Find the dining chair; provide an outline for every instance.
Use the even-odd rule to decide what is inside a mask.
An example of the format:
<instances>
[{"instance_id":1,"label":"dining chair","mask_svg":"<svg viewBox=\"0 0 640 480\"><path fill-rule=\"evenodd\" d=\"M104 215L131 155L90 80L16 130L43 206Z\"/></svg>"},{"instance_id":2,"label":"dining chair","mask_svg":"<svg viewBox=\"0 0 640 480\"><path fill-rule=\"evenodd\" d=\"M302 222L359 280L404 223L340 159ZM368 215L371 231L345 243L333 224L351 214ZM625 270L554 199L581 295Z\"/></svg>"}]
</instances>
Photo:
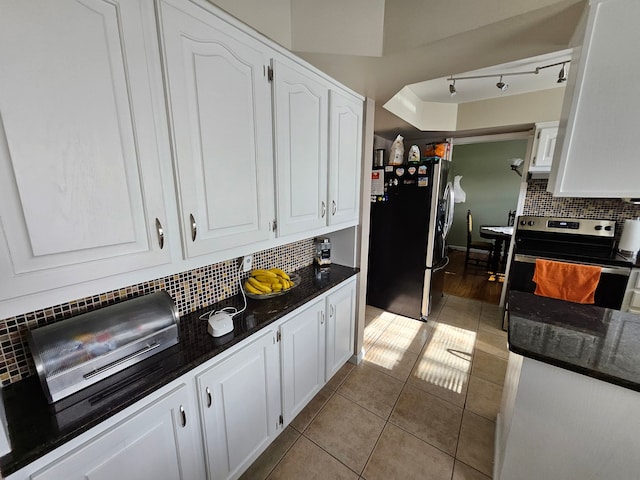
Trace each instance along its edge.
<instances>
[{"instance_id":1,"label":"dining chair","mask_svg":"<svg viewBox=\"0 0 640 480\"><path fill-rule=\"evenodd\" d=\"M470 262L475 265L481 265L486 264L487 268L491 263L494 247L493 242L481 241L475 241L472 239L473 225L473 220L471 210L468 210L467 215L467 244L465 260L465 269ZM472 257L470 254L472 249L475 250L479 250L487 253L486 258Z\"/></svg>"}]
</instances>

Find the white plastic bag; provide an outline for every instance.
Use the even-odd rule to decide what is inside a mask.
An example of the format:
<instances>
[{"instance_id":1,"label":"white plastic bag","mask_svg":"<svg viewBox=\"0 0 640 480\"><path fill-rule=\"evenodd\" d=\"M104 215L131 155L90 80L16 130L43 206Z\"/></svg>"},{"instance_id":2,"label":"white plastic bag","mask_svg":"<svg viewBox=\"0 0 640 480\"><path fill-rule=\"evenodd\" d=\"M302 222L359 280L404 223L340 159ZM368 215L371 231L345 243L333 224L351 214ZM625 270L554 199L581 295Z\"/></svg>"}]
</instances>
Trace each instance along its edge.
<instances>
[{"instance_id":1,"label":"white plastic bag","mask_svg":"<svg viewBox=\"0 0 640 480\"><path fill-rule=\"evenodd\" d=\"M403 137L399 134L394 141L392 145L389 160L389 165L400 165L403 163L404 155L404 150Z\"/></svg>"},{"instance_id":2,"label":"white plastic bag","mask_svg":"<svg viewBox=\"0 0 640 480\"><path fill-rule=\"evenodd\" d=\"M454 192L454 202L457 203L464 203L466 200L466 194L462 188L460 184L460 182L463 177L458 175L454 177L454 182L453 186Z\"/></svg>"}]
</instances>

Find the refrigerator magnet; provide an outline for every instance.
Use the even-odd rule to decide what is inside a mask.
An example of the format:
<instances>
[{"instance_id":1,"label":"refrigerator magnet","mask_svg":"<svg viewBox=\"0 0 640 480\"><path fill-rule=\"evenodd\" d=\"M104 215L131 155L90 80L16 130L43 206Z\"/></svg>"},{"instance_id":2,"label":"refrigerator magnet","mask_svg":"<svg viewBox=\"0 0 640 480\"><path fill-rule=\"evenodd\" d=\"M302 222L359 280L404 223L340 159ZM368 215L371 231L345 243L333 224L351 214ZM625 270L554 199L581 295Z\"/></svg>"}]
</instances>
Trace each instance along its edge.
<instances>
[{"instance_id":1,"label":"refrigerator magnet","mask_svg":"<svg viewBox=\"0 0 640 480\"><path fill-rule=\"evenodd\" d=\"M424 187L428 186L428 177L418 177L418 187Z\"/></svg>"},{"instance_id":2,"label":"refrigerator magnet","mask_svg":"<svg viewBox=\"0 0 640 480\"><path fill-rule=\"evenodd\" d=\"M416 172L416 167L412 166L407 169L409 175L414 175Z\"/></svg>"},{"instance_id":3,"label":"refrigerator magnet","mask_svg":"<svg viewBox=\"0 0 640 480\"><path fill-rule=\"evenodd\" d=\"M418 167L418 175L426 175L427 173L427 167L426 165L422 165Z\"/></svg>"},{"instance_id":4,"label":"refrigerator magnet","mask_svg":"<svg viewBox=\"0 0 640 480\"><path fill-rule=\"evenodd\" d=\"M404 175L405 171L405 169L403 168L397 168L395 171L396 176L400 177Z\"/></svg>"}]
</instances>

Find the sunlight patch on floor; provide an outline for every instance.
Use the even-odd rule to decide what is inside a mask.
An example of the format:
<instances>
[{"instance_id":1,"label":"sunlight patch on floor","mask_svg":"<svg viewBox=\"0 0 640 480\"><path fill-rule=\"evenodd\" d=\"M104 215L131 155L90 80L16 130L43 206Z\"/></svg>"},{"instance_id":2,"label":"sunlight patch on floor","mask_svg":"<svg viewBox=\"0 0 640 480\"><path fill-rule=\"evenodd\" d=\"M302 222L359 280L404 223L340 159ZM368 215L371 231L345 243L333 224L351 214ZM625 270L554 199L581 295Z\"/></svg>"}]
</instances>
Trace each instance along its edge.
<instances>
[{"instance_id":1,"label":"sunlight patch on floor","mask_svg":"<svg viewBox=\"0 0 640 480\"><path fill-rule=\"evenodd\" d=\"M476 332L440 323L435 323L433 333L421 355L412 374L416 378L457 393L461 393L471 368L472 353L476 337Z\"/></svg>"}]
</instances>

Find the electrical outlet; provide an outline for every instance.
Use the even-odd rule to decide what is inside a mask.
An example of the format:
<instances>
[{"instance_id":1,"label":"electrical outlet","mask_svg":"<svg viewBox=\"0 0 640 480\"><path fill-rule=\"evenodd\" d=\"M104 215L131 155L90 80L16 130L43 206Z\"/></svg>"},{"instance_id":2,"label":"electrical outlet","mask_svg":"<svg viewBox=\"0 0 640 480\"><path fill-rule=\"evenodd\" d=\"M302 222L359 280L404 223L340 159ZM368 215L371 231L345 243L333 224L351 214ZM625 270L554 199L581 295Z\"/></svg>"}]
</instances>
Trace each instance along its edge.
<instances>
[{"instance_id":1,"label":"electrical outlet","mask_svg":"<svg viewBox=\"0 0 640 480\"><path fill-rule=\"evenodd\" d=\"M247 272L251 271L253 263L253 256L251 255L245 255L242 260L242 268L243 272Z\"/></svg>"}]
</instances>

